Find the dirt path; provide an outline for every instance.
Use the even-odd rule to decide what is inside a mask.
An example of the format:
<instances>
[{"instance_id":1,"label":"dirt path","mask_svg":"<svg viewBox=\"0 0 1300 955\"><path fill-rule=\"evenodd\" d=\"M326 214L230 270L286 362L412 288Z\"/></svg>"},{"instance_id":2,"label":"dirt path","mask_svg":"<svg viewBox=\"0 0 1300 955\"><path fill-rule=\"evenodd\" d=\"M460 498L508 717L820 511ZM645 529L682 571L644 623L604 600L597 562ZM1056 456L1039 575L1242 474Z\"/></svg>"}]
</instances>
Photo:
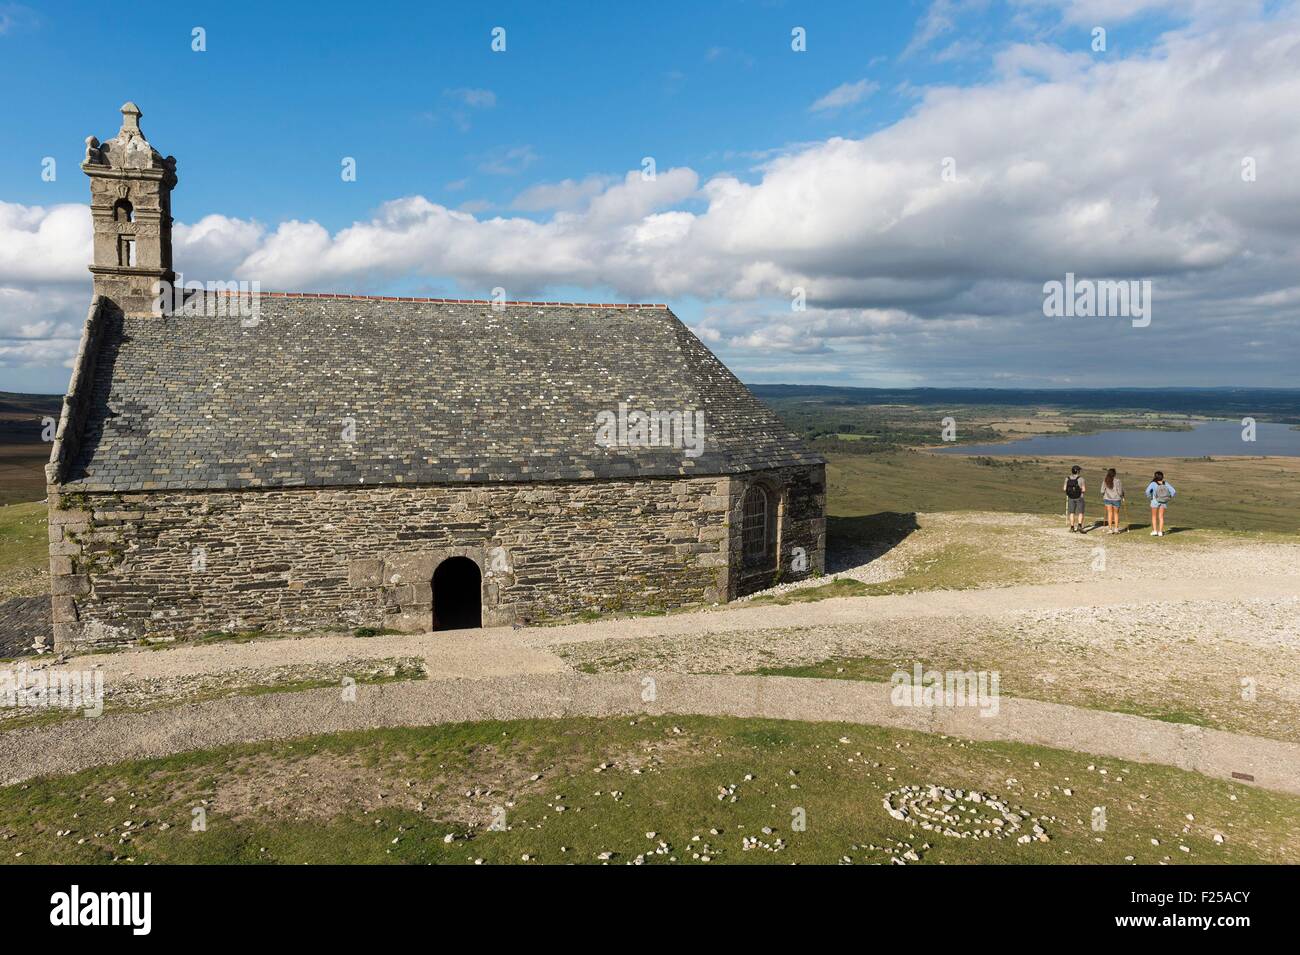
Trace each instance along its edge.
<instances>
[{"instance_id":1,"label":"dirt path","mask_svg":"<svg viewBox=\"0 0 1300 955\"><path fill-rule=\"evenodd\" d=\"M312 664L330 664L401 657L419 657L429 678L484 678L533 673L557 673L568 669L557 656L519 639L519 633L505 628L359 638L348 636L312 636L187 646L181 645L150 650L132 650L111 654L88 654L69 658L64 666L70 670L104 669L106 683L121 679L136 681L173 679L245 671L270 671L276 668Z\"/></svg>"},{"instance_id":2,"label":"dirt path","mask_svg":"<svg viewBox=\"0 0 1300 955\"><path fill-rule=\"evenodd\" d=\"M1081 607L1106 607L1145 603L1175 603L1183 601L1233 601L1295 597L1300 591L1300 576L1276 576L1240 579L1157 579L1129 581L1121 589L1110 580L1103 580L950 591L932 591L864 598L858 597L830 599L812 603L731 607L703 613L626 619L524 631L521 635L530 646L549 646L571 642L776 628L858 624L892 619L963 616L981 617L1027 610L1049 610Z\"/></svg>"},{"instance_id":3,"label":"dirt path","mask_svg":"<svg viewBox=\"0 0 1300 955\"><path fill-rule=\"evenodd\" d=\"M986 740L1016 740L1134 761L1167 764L1220 778L1243 779L1271 789L1300 794L1300 745L1029 700L1003 700L996 714L986 717L976 708L894 706L887 685L788 678L662 674L603 674L591 676L573 673L416 682L356 688L355 700L334 688L268 696L217 699L158 712L126 713L4 733L0 761L0 783L13 784L40 775L69 773L100 765L243 742L287 739L328 732L475 720L636 714L701 714L874 724Z\"/></svg>"}]
</instances>

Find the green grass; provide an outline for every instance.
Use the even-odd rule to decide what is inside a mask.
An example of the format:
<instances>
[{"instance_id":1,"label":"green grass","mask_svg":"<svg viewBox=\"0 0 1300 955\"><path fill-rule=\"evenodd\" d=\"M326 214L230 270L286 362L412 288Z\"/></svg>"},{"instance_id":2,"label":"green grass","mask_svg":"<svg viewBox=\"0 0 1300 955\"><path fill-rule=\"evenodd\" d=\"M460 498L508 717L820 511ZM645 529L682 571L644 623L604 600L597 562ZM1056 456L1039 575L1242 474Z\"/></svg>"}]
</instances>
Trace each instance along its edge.
<instances>
[{"instance_id":1,"label":"green grass","mask_svg":"<svg viewBox=\"0 0 1300 955\"><path fill-rule=\"evenodd\" d=\"M340 686L340 678L312 678L269 684L257 684L240 688L229 695L255 696ZM364 674L354 678L356 685L376 685L426 679L426 674L422 666L402 664L392 668L395 672ZM193 698L187 697L187 704Z\"/></svg>"},{"instance_id":2,"label":"green grass","mask_svg":"<svg viewBox=\"0 0 1300 955\"><path fill-rule=\"evenodd\" d=\"M0 788L0 849L6 862L297 863L517 863L521 861L596 863L605 851L613 864L629 862L667 841L668 853L643 856L647 863L738 863L885 862L910 846L924 863L1124 863L1192 862L1243 863L1300 861L1300 799L1180 771L1019 744L966 742L946 737L854 725L688 717L483 722L439 727L373 730L227 748L130 763ZM888 816L880 805L886 793L906 784L948 786L998 794L1042 819L1051 841L1022 845L1012 840L963 840L934 835ZM784 851L741 851L744 836L786 843ZM1092 807L1107 807L1106 832L1091 830ZM195 806L206 811L206 831L190 830ZM488 830L496 806L503 808L505 831ZM735 785L736 802L718 798L720 788ZM807 816L804 832L791 825L797 809Z\"/></svg>"},{"instance_id":3,"label":"green grass","mask_svg":"<svg viewBox=\"0 0 1300 955\"><path fill-rule=\"evenodd\" d=\"M1168 513L1169 528L1195 528L1229 532L1295 534L1300 531L1300 459L1198 459L1159 461L1133 459L986 459L994 464L980 464L981 458L913 451L897 451L867 456L831 455L827 470L829 533L860 537L856 523L884 514L905 515L921 512L972 511L1013 512L1058 516L1063 514L1062 483L1070 460L1081 463L1088 486L1088 507L1099 520L1103 515L1096 490L1107 466L1117 466L1128 492L1127 519L1137 526L1149 526L1149 509L1142 494L1153 468L1162 467L1179 492Z\"/></svg>"},{"instance_id":4,"label":"green grass","mask_svg":"<svg viewBox=\"0 0 1300 955\"><path fill-rule=\"evenodd\" d=\"M902 576L890 580L866 585L864 592L869 595L901 594L929 590L954 590L1012 585L1019 582L1020 576L1013 563L997 556L996 533L990 533L987 540L980 546L959 542L948 545L934 555L918 559L910 564Z\"/></svg>"},{"instance_id":5,"label":"green grass","mask_svg":"<svg viewBox=\"0 0 1300 955\"><path fill-rule=\"evenodd\" d=\"M181 639L179 642L191 645L205 645L217 643L231 643L240 644L263 640L286 638L289 634L279 634L266 631L260 628L239 631L213 631L194 637ZM155 646L166 646L165 642Z\"/></svg>"},{"instance_id":6,"label":"green grass","mask_svg":"<svg viewBox=\"0 0 1300 955\"><path fill-rule=\"evenodd\" d=\"M813 602L836 597L860 596L869 592L868 585L850 578L834 578L828 583L817 586L811 586L776 594L758 596L752 599L751 604L764 604L787 605L793 603Z\"/></svg>"},{"instance_id":7,"label":"green grass","mask_svg":"<svg viewBox=\"0 0 1300 955\"><path fill-rule=\"evenodd\" d=\"M892 673L905 665L909 670L912 664L868 656L834 658L813 663L798 665L761 667L748 672L754 675L855 680L874 682L888 682ZM963 669L981 669L974 665ZM925 666L933 668L933 663Z\"/></svg>"},{"instance_id":8,"label":"green grass","mask_svg":"<svg viewBox=\"0 0 1300 955\"><path fill-rule=\"evenodd\" d=\"M254 642L300 638L307 634L263 630L258 628L239 631L213 631L190 637L181 637L174 640L147 640L142 645L151 650L158 650L178 646L191 646L224 643L240 644ZM364 639L380 636L397 635L402 631L386 628L358 627L350 631L352 637ZM121 651L122 647L111 647L98 652L114 653Z\"/></svg>"},{"instance_id":9,"label":"green grass","mask_svg":"<svg viewBox=\"0 0 1300 955\"><path fill-rule=\"evenodd\" d=\"M377 636L395 635L400 633L401 631L389 628L357 627L352 632L353 636L359 638L369 638Z\"/></svg>"},{"instance_id":10,"label":"green grass","mask_svg":"<svg viewBox=\"0 0 1300 955\"><path fill-rule=\"evenodd\" d=\"M51 444L39 440L40 415L36 414L26 422L37 425L32 441L13 443L15 435L10 431L0 443L0 506L42 501L47 492L44 469L50 458ZM0 396L0 429L12 424L12 419L6 421L3 412L4 399ZM57 417L58 413L57 407L52 414Z\"/></svg>"},{"instance_id":11,"label":"green grass","mask_svg":"<svg viewBox=\"0 0 1300 955\"><path fill-rule=\"evenodd\" d=\"M0 575L15 571L24 571L41 566L48 559L47 508L44 503L15 504L0 507Z\"/></svg>"}]
</instances>

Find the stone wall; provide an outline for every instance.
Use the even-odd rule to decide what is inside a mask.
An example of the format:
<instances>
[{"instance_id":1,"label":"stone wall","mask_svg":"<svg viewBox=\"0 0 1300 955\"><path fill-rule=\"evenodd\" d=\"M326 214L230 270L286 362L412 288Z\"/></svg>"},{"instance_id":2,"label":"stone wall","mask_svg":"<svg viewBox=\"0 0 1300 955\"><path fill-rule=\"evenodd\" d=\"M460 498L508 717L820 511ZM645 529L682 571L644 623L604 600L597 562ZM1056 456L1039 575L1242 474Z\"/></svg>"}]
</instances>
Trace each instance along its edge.
<instances>
[{"instance_id":1,"label":"stone wall","mask_svg":"<svg viewBox=\"0 0 1300 955\"><path fill-rule=\"evenodd\" d=\"M725 482L709 479L579 484L136 493L64 496L51 514L51 544L56 642L118 642L145 634L182 634L263 626L274 628L361 626L422 630L430 626L432 570L438 560L456 553L472 557L484 572L484 618L488 624L724 599Z\"/></svg>"},{"instance_id":2,"label":"stone wall","mask_svg":"<svg viewBox=\"0 0 1300 955\"><path fill-rule=\"evenodd\" d=\"M806 548L810 573L822 570L824 543L824 480L820 466L750 476L534 484L74 494L50 487L50 543L55 643L59 649L120 644L148 636L183 636L215 631L382 627L411 631L428 630L432 617L432 574L438 563L451 556L469 556L481 569L484 626L566 619L586 613L652 610L723 601L773 582L776 568L734 580L738 499L749 480L761 479L782 490L782 573L788 576L792 547Z\"/></svg>"},{"instance_id":3,"label":"stone wall","mask_svg":"<svg viewBox=\"0 0 1300 955\"><path fill-rule=\"evenodd\" d=\"M782 582L824 573L826 534L825 510L826 502L825 466L819 465L768 470L731 478L729 493L729 524L735 531L730 535L728 599L736 599ZM754 483L763 486L777 512L771 559L754 566L745 565L740 529L742 524L742 502L746 492Z\"/></svg>"}]
</instances>

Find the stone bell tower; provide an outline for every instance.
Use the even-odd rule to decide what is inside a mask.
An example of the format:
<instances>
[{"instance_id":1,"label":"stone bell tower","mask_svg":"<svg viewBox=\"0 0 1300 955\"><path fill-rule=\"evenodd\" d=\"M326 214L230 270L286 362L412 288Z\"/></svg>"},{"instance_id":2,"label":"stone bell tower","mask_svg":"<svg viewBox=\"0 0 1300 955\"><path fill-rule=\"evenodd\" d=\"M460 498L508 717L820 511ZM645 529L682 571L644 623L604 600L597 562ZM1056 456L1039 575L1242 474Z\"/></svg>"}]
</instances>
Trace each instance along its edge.
<instances>
[{"instance_id":1,"label":"stone bell tower","mask_svg":"<svg viewBox=\"0 0 1300 955\"><path fill-rule=\"evenodd\" d=\"M90 179L94 239L92 271L95 294L107 296L127 315L153 315L157 281L174 282L172 267L172 240L171 192L177 181L174 156L164 157L146 141L139 124L142 112L130 101L121 107L123 123L116 137L101 144L94 136L87 137L85 158L81 167Z\"/></svg>"}]
</instances>

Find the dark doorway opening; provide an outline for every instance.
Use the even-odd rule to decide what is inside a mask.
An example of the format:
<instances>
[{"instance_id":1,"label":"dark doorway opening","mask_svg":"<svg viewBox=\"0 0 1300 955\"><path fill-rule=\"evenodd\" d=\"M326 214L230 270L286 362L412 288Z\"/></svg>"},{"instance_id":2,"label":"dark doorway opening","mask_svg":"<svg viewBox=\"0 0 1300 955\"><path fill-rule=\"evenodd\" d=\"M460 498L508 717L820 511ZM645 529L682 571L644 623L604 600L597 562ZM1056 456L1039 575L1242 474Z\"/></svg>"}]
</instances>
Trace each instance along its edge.
<instances>
[{"instance_id":1,"label":"dark doorway opening","mask_svg":"<svg viewBox=\"0 0 1300 955\"><path fill-rule=\"evenodd\" d=\"M433 630L443 630L481 627L481 575L477 564L467 557L457 556L443 561L435 570L432 583L433 597Z\"/></svg>"}]
</instances>

